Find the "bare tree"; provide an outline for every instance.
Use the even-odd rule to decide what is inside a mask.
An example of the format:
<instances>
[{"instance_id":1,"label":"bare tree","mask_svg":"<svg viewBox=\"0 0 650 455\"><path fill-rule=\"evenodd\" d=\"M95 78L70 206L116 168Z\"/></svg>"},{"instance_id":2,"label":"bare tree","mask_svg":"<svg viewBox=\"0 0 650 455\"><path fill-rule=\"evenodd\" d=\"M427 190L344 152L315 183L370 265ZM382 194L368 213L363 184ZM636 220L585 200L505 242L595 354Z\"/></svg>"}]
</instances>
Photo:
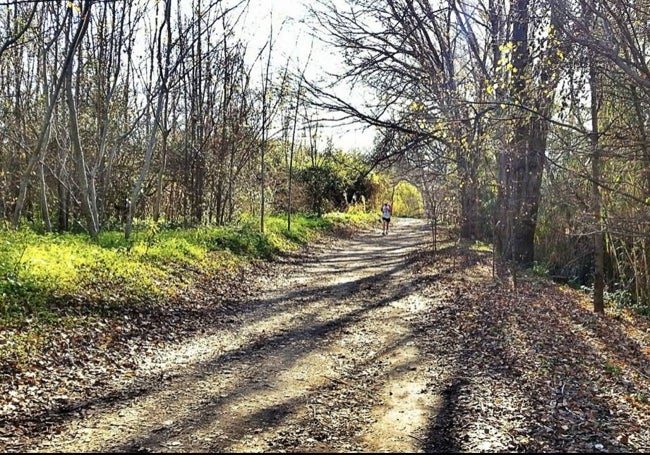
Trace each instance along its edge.
<instances>
[{"instance_id":1,"label":"bare tree","mask_svg":"<svg viewBox=\"0 0 650 455\"><path fill-rule=\"evenodd\" d=\"M59 75L56 81L54 89L49 101L45 116L42 122L35 148L21 177L20 181L20 185L12 219L14 227L19 225L27 194L28 187L30 183L31 176L38 163L42 161L46 152L49 141L49 131L57 100L63 87L65 81L73 64L74 56L82 41L88 29L90 21L90 14L94 1L86 1L82 10L79 23L70 41L66 56ZM71 20L73 9L68 7L67 12L67 20Z\"/></svg>"}]
</instances>

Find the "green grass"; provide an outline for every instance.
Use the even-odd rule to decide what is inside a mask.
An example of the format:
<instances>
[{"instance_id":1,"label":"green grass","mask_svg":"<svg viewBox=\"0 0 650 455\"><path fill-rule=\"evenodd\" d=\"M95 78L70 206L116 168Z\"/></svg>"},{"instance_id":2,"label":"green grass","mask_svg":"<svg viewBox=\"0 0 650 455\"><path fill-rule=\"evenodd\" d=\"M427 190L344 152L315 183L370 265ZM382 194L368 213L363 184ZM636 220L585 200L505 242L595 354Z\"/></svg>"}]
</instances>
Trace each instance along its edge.
<instances>
[{"instance_id":1,"label":"green grass","mask_svg":"<svg viewBox=\"0 0 650 455\"><path fill-rule=\"evenodd\" d=\"M152 222L142 223L127 242L121 232L103 232L96 243L83 234L39 234L28 229L0 231L0 323L4 324L20 321L37 314L46 319L65 316L66 302L73 300L93 303L109 301L114 305L126 305L165 298L181 291L200 276L235 267L242 262L258 259L269 259L283 251L292 250L341 224L363 225L373 215L333 213L320 218L301 215L292 215L291 231L287 231L286 216L269 216L265 222L265 234L259 232L259 219L244 218L232 226L214 226L185 229L162 228Z\"/></svg>"},{"instance_id":2,"label":"green grass","mask_svg":"<svg viewBox=\"0 0 650 455\"><path fill-rule=\"evenodd\" d=\"M369 226L377 223L379 216L373 211L367 213L359 211L353 211L351 212L334 212L326 214L324 218L335 224L337 223L346 224L352 224L358 226Z\"/></svg>"},{"instance_id":3,"label":"green grass","mask_svg":"<svg viewBox=\"0 0 650 455\"><path fill-rule=\"evenodd\" d=\"M622 372L622 367L616 364L607 362L603 367L604 371L614 376L619 376Z\"/></svg>"},{"instance_id":4,"label":"green grass","mask_svg":"<svg viewBox=\"0 0 650 455\"><path fill-rule=\"evenodd\" d=\"M474 251L483 252L492 252L493 248L491 244L487 243L477 240L475 240L474 243L469 246L469 249Z\"/></svg>"},{"instance_id":5,"label":"green grass","mask_svg":"<svg viewBox=\"0 0 650 455\"><path fill-rule=\"evenodd\" d=\"M22 371L29 368L50 340L58 336L60 329L85 326L101 318L121 317L130 306L168 302L200 279L225 271L230 271L247 262L268 259L284 251L293 250L340 225L364 225L363 215L331 214L320 218L301 215L292 215L291 231L287 231L286 216L267 216L265 234L259 233L259 219L244 218L231 226L214 226L185 229L164 228L152 222L139 223L128 242L121 232L102 232L96 242L81 234L40 234L31 230L0 230L0 371Z\"/></svg>"}]
</instances>

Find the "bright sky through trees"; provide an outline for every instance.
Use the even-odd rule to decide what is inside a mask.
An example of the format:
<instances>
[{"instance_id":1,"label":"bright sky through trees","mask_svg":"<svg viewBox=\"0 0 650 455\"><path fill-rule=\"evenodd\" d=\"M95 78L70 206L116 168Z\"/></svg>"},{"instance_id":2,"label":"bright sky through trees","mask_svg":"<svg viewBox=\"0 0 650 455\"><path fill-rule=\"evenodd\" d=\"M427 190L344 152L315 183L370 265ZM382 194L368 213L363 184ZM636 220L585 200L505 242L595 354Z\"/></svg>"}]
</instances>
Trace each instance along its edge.
<instances>
[{"instance_id":1,"label":"bright sky through trees","mask_svg":"<svg viewBox=\"0 0 650 455\"><path fill-rule=\"evenodd\" d=\"M305 1L267 0L250 0L249 12L242 22L242 37L249 42L249 52L252 59L267 42L272 23L274 42L274 53L271 63L277 68L282 68L288 60L291 68L303 68L309 58L306 75L311 81L321 78L325 73L338 72L342 64L337 50L326 46L321 42L311 36L314 31L307 19L308 9ZM356 149L367 150L371 148L374 136L374 130L356 125L339 125L335 126L322 124L322 142L330 136L335 146L348 150ZM340 87L340 95L346 99L353 99L358 96L346 88Z\"/></svg>"}]
</instances>

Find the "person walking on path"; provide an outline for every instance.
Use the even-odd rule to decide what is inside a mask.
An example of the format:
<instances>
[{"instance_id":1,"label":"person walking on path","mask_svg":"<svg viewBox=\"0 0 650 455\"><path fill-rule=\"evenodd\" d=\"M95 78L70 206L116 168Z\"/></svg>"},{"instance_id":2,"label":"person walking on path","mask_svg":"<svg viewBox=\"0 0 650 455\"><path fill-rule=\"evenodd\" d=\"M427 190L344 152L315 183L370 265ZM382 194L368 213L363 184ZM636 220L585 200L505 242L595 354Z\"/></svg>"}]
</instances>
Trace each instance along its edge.
<instances>
[{"instance_id":1,"label":"person walking on path","mask_svg":"<svg viewBox=\"0 0 650 455\"><path fill-rule=\"evenodd\" d=\"M391 205L386 201L381 208L382 224L382 235L387 235L389 230L389 226L391 218L392 213L392 209Z\"/></svg>"}]
</instances>

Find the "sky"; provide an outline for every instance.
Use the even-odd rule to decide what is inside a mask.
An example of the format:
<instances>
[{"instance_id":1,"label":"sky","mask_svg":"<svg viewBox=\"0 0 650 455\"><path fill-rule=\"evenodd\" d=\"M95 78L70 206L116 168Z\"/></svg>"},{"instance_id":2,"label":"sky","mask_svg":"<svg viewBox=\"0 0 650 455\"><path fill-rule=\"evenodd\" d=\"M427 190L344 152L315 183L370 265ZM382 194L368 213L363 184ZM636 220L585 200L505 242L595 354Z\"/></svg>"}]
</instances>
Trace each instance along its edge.
<instances>
[{"instance_id":1,"label":"sky","mask_svg":"<svg viewBox=\"0 0 650 455\"><path fill-rule=\"evenodd\" d=\"M274 41L272 57L272 65L283 70L290 58L290 67L303 69L309 58L305 73L307 79L314 81L319 79L325 71L336 72L338 68L342 68L341 58L338 50L326 45L320 40L312 38L309 22L307 4L315 2L308 0L248 0L247 14L240 20L235 32L239 32L242 41L246 43L251 63L266 44L271 28L271 17ZM336 147L347 151L358 150L364 152L371 151L375 134L374 127L348 121L345 125L322 121L319 128L321 151L330 137ZM335 89L337 96L358 105L363 102L358 91L352 92L341 85ZM262 78L262 71L268 54L264 53L257 74ZM226 5L231 7L246 0L227 0ZM328 0L342 7L346 0ZM190 3L178 0L180 8ZM310 49L312 53L309 59Z\"/></svg>"},{"instance_id":2,"label":"sky","mask_svg":"<svg viewBox=\"0 0 650 455\"><path fill-rule=\"evenodd\" d=\"M250 0L250 9L244 27L250 39L252 49L259 49L267 40L270 29L270 18L273 18L273 34L276 40L274 45L275 53L272 57L273 63L279 66L285 66L288 57L302 67L307 61L310 49L314 46L307 70L307 77L315 79L320 76L323 71L339 68L341 64L337 50L326 47L320 42L311 38L304 20L308 10L303 0ZM345 150L358 149L364 151L370 150L374 137L374 131L361 125L346 125L333 128L322 128L322 136L331 136L335 146ZM355 95L345 91L343 96L348 97Z\"/></svg>"}]
</instances>

